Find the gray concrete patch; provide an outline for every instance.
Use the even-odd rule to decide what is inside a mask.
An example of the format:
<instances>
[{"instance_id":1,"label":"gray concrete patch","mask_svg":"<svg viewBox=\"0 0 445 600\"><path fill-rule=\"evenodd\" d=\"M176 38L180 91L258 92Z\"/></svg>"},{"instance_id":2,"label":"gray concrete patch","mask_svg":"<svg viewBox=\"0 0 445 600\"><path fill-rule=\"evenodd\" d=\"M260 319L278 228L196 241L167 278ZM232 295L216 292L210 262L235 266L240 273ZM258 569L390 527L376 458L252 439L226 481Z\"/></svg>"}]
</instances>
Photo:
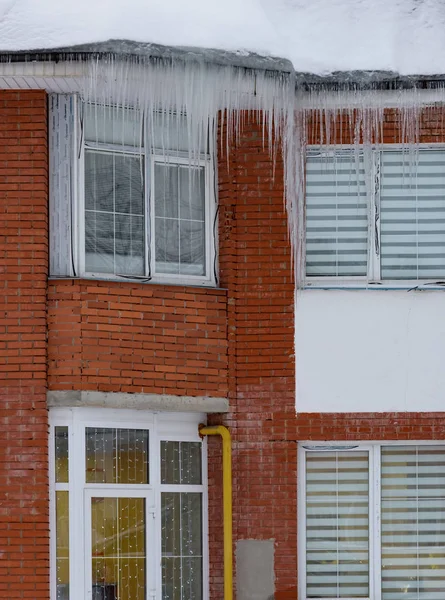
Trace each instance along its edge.
<instances>
[{"instance_id":1,"label":"gray concrete patch","mask_svg":"<svg viewBox=\"0 0 445 600\"><path fill-rule=\"evenodd\" d=\"M269 600L274 594L274 540L239 540L236 545L236 578L237 600Z\"/></svg>"}]
</instances>

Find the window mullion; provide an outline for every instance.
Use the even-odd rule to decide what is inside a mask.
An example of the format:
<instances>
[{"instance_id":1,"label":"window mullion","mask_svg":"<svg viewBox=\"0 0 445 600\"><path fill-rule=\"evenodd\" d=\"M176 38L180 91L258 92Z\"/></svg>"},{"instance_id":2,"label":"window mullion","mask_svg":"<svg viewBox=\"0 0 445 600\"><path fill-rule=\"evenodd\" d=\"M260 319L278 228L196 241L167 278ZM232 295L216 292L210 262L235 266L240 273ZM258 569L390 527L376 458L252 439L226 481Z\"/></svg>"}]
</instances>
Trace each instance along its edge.
<instances>
[{"instance_id":1,"label":"window mullion","mask_svg":"<svg viewBox=\"0 0 445 600\"><path fill-rule=\"evenodd\" d=\"M374 590L370 597L374 600L381 600L381 592L382 588L381 581L381 458L380 460L381 449L381 445L375 445L372 450L372 461L371 482L370 480L372 501L371 508L371 532L370 575L372 579L371 589Z\"/></svg>"}]
</instances>

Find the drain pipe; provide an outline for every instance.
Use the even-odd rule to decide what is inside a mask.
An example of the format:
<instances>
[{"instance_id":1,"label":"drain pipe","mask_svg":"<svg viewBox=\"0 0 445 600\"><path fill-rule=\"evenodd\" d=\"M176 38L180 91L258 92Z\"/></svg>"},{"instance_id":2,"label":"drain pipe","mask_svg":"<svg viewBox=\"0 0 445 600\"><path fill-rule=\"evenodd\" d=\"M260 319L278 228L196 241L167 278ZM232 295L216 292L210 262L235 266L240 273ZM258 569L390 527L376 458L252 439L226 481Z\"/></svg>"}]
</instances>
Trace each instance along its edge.
<instances>
[{"instance_id":1,"label":"drain pipe","mask_svg":"<svg viewBox=\"0 0 445 600\"><path fill-rule=\"evenodd\" d=\"M209 426L199 425L199 432L200 436L211 435L220 435L222 439L223 451L223 520L224 542L224 600L233 600L233 576L232 543L232 472L231 449L231 437L229 431L226 427L220 425L216 426Z\"/></svg>"}]
</instances>

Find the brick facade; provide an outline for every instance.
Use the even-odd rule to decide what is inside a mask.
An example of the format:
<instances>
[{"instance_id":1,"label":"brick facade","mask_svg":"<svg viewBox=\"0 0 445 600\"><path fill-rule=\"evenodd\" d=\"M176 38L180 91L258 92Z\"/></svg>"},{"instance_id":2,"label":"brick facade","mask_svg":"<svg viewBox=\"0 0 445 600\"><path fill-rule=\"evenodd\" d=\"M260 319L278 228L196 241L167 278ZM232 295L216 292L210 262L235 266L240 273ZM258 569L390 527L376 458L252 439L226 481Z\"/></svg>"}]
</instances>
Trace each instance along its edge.
<instances>
[{"instance_id":1,"label":"brick facade","mask_svg":"<svg viewBox=\"0 0 445 600\"><path fill-rule=\"evenodd\" d=\"M171 394L193 396L201 395L225 397L227 393L226 290L213 289L80 280L53 280L49 282L48 299L48 380L50 390L71 390L75 389L114 392Z\"/></svg>"},{"instance_id":2,"label":"brick facade","mask_svg":"<svg viewBox=\"0 0 445 600\"><path fill-rule=\"evenodd\" d=\"M277 592L289 590L290 597L296 597L297 571L297 441L302 440L386 440L445 439L445 414L295 414L294 313L294 285L283 193L282 161L271 159L260 123L248 118L240 137L218 145L219 253L220 289L68 279L47 281L48 247L48 198L46 96L44 92L0 92L0 179L2 222L3 315L0 342L1 353L0 416L2 426L0 468L0 598L49 599L48 568L49 564L46 389L158 393L197 396L229 396L231 409L228 415L211 417L210 422L228 424L233 437L233 467L234 539L273 539L275 543L275 571ZM212 600L222 599L221 441L212 437L209 441L210 582ZM430 109L422 120L420 142L443 141L443 113ZM385 114L384 141L399 141L400 122L393 111ZM340 128L342 144L352 142L345 119ZM309 135L318 136L316 125L310 124Z\"/></svg>"},{"instance_id":3,"label":"brick facade","mask_svg":"<svg viewBox=\"0 0 445 600\"><path fill-rule=\"evenodd\" d=\"M48 254L48 197L47 114L46 93L39 91L2 91L0 95L0 163L1 259L2 317L0 325L0 352L2 357L0 368L0 598L11 599L16 598L48 599L49 595L49 534L48 443L48 423L46 405L46 297Z\"/></svg>"}]
</instances>

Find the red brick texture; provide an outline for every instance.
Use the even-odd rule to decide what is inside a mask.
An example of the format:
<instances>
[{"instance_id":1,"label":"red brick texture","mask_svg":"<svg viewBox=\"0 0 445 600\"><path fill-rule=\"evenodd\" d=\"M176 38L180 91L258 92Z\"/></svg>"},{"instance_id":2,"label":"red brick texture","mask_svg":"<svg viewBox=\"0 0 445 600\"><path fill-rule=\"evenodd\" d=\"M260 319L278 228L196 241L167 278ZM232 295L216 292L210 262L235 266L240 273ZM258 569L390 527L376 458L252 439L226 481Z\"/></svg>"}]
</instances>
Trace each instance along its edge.
<instances>
[{"instance_id":1,"label":"red brick texture","mask_svg":"<svg viewBox=\"0 0 445 600\"><path fill-rule=\"evenodd\" d=\"M300 440L445 440L445 417L444 413L356 414L295 414L294 343L294 287L291 275L291 253L284 210L281 162L278 156L273 178L273 162L263 144L261 128L249 120L240 138L229 145L229 156L220 155L218 166L220 218L220 264L221 284L228 289L229 391L231 413L222 417L214 416L211 422L229 425L233 438L233 460L234 544L239 539L275 539L275 580L276 598L297 599L297 447ZM222 545L221 462L219 440L209 438L210 575L211 599L222 599L223 567ZM425 143L443 141L445 137L443 113L431 108L421 116L418 141ZM393 111L386 111L382 139L387 143L401 142L400 116ZM353 142L353 136L346 116L337 125L337 141L344 144ZM317 127L311 122L308 133L311 143L316 142Z\"/></svg>"},{"instance_id":2,"label":"red brick texture","mask_svg":"<svg viewBox=\"0 0 445 600\"><path fill-rule=\"evenodd\" d=\"M270 430L276 414L284 416L293 424L295 411L294 320L294 291L284 198L282 162L279 156L274 166L260 124L248 119L242 135L228 146L229 156L221 154L218 165L220 225L220 266L221 284L228 289L229 391L231 411L224 419L214 417L213 422L221 422L229 426L233 439L233 511L234 539L275 539L275 571L279 586L296 585L296 443L284 438L283 431L277 439L271 439ZM211 599L222 599L222 535L219 440L209 439L210 482L209 489L210 563Z\"/></svg>"},{"instance_id":3,"label":"red brick texture","mask_svg":"<svg viewBox=\"0 0 445 600\"><path fill-rule=\"evenodd\" d=\"M41 91L0 91L0 253L1 287L2 291L0 333L0 425L0 598L10 599L15 598L47 599L49 595L49 507L46 390L46 290L48 255L48 241L47 106L46 93Z\"/></svg>"},{"instance_id":4,"label":"red brick texture","mask_svg":"<svg viewBox=\"0 0 445 600\"><path fill-rule=\"evenodd\" d=\"M48 339L49 387L53 390L89 390L115 392L171 394L177 395L227 397L227 353L226 290L210 289L83 280L54 280L49 283L48 302Z\"/></svg>"},{"instance_id":5,"label":"red brick texture","mask_svg":"<svg viewBox=\"0 0 445 600\"><path fill-rule=\"evenodd\" d=\"M46 98L43 92L0 92L0 185L3 318L0 327L0 418L2 426L0 448L0 598L48 599L48 507L46 390L87 390L217 396L229 396L231 409L227 415L211 417L211 422L228 424L233 437L233 469L234 539L274 539L276 590L296 599L297 571L297 442L303 440L397 440L445 439L445 414L295 414L294 313L294 287L284 202L282 159L272 160L260 124L248 117L242 134L226 143L218 144L220 289L68 279L47 281L48 245L48 200ZM209 437L209 465L210 584L212 600L223 599L221 440ZM420 142L444 140L443 114L430 109L422 118ZM396 141L401 123L394 111L385 114L384 141ZM345 121L338 129L343 144L352 141ZM317 135L317 125L311 124L310 135Z\"/></svg>"}]
</instances>

